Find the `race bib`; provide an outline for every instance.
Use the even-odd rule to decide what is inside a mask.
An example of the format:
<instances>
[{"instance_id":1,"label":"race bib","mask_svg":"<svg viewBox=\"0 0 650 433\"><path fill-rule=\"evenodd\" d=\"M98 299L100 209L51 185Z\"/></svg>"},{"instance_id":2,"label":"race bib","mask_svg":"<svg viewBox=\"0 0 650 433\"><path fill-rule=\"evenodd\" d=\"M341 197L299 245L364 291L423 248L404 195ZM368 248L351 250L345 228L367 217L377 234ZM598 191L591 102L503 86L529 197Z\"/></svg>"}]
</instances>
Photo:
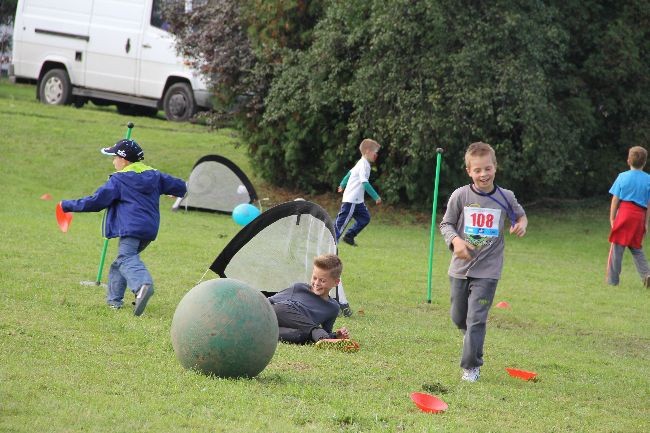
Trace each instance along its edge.
<instances>
[{"instance_id":1,"label":"race bib","mask_svg":"<svg viewBox=\"0 0 650 433\"><path fill-rule=\"evenodd\" d=\"M476 207L464 207L464 233L469 236L494 237L498 237L499 233L501 210L497 209Z\"/></svg>"}]
</instances>

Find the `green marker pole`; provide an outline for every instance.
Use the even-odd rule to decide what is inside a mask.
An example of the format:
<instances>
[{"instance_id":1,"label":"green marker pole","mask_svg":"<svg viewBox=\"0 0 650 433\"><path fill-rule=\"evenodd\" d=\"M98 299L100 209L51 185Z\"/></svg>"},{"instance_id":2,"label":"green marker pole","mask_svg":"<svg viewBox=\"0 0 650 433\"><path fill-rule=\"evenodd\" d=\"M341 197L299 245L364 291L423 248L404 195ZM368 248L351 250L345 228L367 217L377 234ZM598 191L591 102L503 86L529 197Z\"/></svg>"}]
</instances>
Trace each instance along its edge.
<instances>
[{"instance_id":1,"label":"green marker pole","mask_svg":"<svg viewBox=\"0 0 650 433\"><path fill-rule=\"evenodd\" d=\"M99 263L97 275L95 283L97 286L101 285L101 281L105 259L107 251L109 240L104 236L105 232L106 212L105 210L102 220L102 227L103 245ZM134 125L131 121L127 125L127 132L125 138L130 140L132 131Z\"/></svg>"},{"instance_id":2,"label":"green marker pole","mask_svg":"<svg viewBox=\"0 0 650 433\"><path fill-rule=\"evenodd\" d=\"M438 147L436 150L437 157L436 158L436 167L433 198L431 230L430 234L429 255L427 287L427 303L431 303L432 295L432 276L433 254L434 239L436 222L437 203L439 184L439 179L443 149Z\"/></svg>"}]
</instances>

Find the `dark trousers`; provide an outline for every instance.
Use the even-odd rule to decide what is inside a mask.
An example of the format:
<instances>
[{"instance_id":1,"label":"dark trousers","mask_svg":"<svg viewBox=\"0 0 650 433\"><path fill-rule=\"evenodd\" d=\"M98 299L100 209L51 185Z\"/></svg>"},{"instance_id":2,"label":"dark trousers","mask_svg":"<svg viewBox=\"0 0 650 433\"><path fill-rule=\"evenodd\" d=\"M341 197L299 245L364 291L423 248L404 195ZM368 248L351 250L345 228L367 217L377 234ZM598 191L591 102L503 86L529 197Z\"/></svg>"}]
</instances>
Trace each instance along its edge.
<instances>
[{"instance_id":1,"label":"dark trousers","mask_svg":"<svg viewBox=\"0 0 650 433\"><path fill-rule=\"evenodd\" d=\"M283 304L271 304L274 310L278 321L279 329L279 340L290 343L302 344L310 342L314 342L322 339L331 337L328 333L317 324L316 324L307 316L291 305Z\"/></svg>"},{"instance_id":2,"label":"dark trousers","mask_svg":"<svg viewBox=\"0 0 650 433\"><path fill-rule=\"evenodd\" d=\"M335 221L335 229L337 242L351 219L355 220L354 224L347 232L345 236L352 239L366 226L369 224L371 217L369 212L364 203L353 203L343 202Z\"/></svg>"},{"instance_id":3,"label":"dark trousers","mask_svg":"<svg viewBox=\"0 0 650 433\"><path fill-rule=\"evenodd\" d=\"M488 313L493 301L498 281L497 279L477 278L461 279L450 277L451 287L451 319L464 335L463 342L463 349L460 366L466 369L483 366L483 349L486 332Z\"/></svg>"}]
</instances>

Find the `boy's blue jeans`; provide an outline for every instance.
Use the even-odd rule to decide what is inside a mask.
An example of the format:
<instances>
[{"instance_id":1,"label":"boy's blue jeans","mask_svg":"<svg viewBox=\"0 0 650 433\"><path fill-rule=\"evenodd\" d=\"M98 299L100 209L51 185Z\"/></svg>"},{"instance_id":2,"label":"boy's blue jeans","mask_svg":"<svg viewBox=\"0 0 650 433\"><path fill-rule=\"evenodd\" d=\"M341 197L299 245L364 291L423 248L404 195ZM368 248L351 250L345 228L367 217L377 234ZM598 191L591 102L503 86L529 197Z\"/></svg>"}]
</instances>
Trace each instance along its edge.
<instances>
[{"instance_id":1,"label":"boy's blue jeans","mask_svg":"<svg viewBox=\"0 0 650 433\"><path fill-rule=\"evenodd\" d=\"M118 307L122 307L125 291L128 286L135 294L143 284L151 284L153 287L152 277L144 264L138 255L149 245L151 241L138 239L133 237L121 237L119 240L118 255L111 265L108 278L107 299L108 304Z\"/></svg>"},{"instance_id":2,"label":"boy's blue jeans","mask_svg":"<svg viewBox=\"0 0 650 433\"><path fill-rule=\"evenodd\" d=\"M351 219L355 220L354 224L347 232L345 236L352 239L366 226L369 224L371 217L369 212L364 203L353 203L343 202L340 210L336 218L335 223L336 241L340 238Z\"/></svg>"},{"instance_id":3,"label":"boy's blue jeans","mask_svg":"<svg viewBox=\"0 0 650 433\"><path fill-rule=\"evenodd\" d=\"M465 369L483 366L483 349L486 332L488 313L493 301L497 286L498 280L485 278L473 278L461 279L450 277L451 289L451 319L464 334L463 349L460 366Z\"/></svg>"}]
</instances>

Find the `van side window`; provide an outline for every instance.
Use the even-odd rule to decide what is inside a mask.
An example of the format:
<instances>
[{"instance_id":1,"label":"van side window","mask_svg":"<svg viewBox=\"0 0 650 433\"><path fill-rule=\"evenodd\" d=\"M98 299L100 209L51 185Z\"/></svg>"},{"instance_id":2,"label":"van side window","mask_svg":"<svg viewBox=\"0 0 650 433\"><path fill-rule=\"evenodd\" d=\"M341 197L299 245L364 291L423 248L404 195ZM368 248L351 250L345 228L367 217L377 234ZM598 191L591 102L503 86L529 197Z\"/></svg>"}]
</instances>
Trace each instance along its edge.
<instances>
[{"instance_id":1,"label":"van side window","mask_svg":"<svg viewBox=\"0 0 650 433\"><path fill-rule=\"evenodd\" d=\"M151 16L150 23L153 26L161 29L167 31L169 30L169 23L163 19L163 8L165 7L165 3L169 3L164 0L153 0Z\"/></svg>"}]
</instances>

